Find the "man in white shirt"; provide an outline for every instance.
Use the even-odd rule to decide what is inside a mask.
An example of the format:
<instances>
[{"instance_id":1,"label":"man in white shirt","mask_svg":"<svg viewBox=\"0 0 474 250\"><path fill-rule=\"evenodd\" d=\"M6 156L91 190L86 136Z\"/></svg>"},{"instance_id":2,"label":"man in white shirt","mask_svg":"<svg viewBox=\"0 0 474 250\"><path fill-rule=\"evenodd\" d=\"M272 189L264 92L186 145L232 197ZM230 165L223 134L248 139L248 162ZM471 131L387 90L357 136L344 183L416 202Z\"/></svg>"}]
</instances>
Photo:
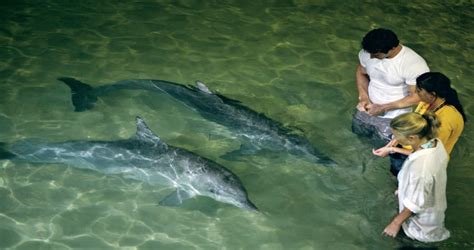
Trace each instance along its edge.
<instances>
[{"instance_id":1,"label":"man in white shirt","mask_svg":"<svg viewBox=\"0 0 474 250\"><path fill-rule=\"evenodd\" d=\"M359 101L357 105L357 109L352 122L352 129L354 133L370 137L375 140L378 144L385 144L390 140L391 134L389 126L390 120L398 115L411 111L410 107L418 103L419 99L416 93L416 79L420 74L430 71L424 59L415 52L409 48L400 44L396 34L390 30L380 28L372 30L366 34L362 41L362 49L359 53L359 64L356 71L356 80L359 97Z\"/></svg>"}]
</instances>

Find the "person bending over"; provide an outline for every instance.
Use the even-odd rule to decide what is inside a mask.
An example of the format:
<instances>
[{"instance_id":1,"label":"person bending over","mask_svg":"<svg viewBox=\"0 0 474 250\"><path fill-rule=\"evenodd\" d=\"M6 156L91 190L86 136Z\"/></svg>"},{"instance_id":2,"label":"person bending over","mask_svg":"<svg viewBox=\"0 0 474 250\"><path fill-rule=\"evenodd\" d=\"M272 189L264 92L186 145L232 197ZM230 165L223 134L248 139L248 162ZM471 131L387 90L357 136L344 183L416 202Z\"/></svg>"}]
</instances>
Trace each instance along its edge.
<instances>
[{"instance_id":1,"label":"person bending over","mask_svg":"<svg viewBox=\"0 0 474 250\"><path fill-rule=\"evenodd\" d=\"M404 163L402 169L398 175L398 190L399 212L389 224L384 229L383 234L390 236L395 238L401 227L409 238L424 242L435 242L444 240L450 237L450 232L444 227L445 211L447 207L446 196L446 169L448 162L448 156L445 148L442 142L436 136L437 128L440 126L433 113L422 114L411 112L396 117L391 121L390 126L396 140L403 145L412 146L413 152Z\"/></svg>"},{"instance_id":2,"label":"person bending over","mask_svg":"<svg viewBox=\"0 0 474 250\"><path fill-rule=\"evenodd\" d=\"M397 35L391 30L379 28L372 30L365 35L361 42L362 48L359 53L359 64L356 71L356 83L359 96L359 100L352 122L352 131L356 134L373 138L378 147L390 141L391 132L389 126L390 120L396 116L410 111L410 107L418 103L419 99L415 91L416 78L423 73L428 72L429 69L424 59L411 49L399 43Z\"/></svg>"}]
</instances>

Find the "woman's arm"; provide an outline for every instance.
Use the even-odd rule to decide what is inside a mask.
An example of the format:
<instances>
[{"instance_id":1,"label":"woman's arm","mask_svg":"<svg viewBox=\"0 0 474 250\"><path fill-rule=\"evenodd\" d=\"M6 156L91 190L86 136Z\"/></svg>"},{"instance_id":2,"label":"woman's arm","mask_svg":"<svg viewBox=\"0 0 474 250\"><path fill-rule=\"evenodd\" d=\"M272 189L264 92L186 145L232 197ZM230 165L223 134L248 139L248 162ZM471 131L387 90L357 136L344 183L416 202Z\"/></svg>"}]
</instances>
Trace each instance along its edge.
<instances>
[{"instance_id":1,"label":"woman's arm","mask_svg":"<svg viewBox=\"0 0 474 250\"><path fill-rule=\"evenodd\" d=\"M402 223L407 219L413 214L408 208L405 208L387 225L383 232L384 235L392 237L396 237L396 236L400 230Z\"/></svg>"},{"instance_id":2,"label":"woman's arm","mask_svg":"<svg viewBox=\"0 0 474 250\"><path fill-rule=\"evenodd\" d=\"M389 154L396 153L405 154L403 155L408 155L412 153L412 150L410 150L403 148L396 147L396 145L399 143L394 139L391 140L391 141L384 146L378 149L373 149L372 152L373 154L381 157L385 157Z\"/></svg>"}]
</instances>

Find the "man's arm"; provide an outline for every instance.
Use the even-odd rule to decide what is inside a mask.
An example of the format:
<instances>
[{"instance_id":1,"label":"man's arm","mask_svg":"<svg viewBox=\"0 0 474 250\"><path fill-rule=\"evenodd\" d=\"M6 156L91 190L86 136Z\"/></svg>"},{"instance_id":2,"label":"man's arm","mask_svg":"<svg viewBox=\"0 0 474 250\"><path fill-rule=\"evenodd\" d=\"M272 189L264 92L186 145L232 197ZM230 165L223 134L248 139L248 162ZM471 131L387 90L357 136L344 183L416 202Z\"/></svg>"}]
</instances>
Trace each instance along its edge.
<instances>
[{"instance_id":1,"label":"man's arm","mask_svg":"<svg viewBox=\"0 0 474 250\"><path fill-rule=\"evenodd\" d=\"M414 85L408 85L409 95L397 101L385 104L370 104L367 106L367 110L369 114L374 116L383 113L387 112L391 110L399 109L408 107L412 106L416 104L420 101L419 97L416 92L416 86Z\"/></svg>"},{"instance_id":2,"label":"man's arm","mask_svg":"<svg viewBox=\"0 0 474 250\"><path fill-rule=\"evenodd\" d=\"M359 95L358 98L359 101L357 105L357 109L360 111L367 111L366 107L370 104L370 100L368 94L369 77L367 73L365 68L359 63L356 70L356 83Z\"/></svg>"}]
</instances>

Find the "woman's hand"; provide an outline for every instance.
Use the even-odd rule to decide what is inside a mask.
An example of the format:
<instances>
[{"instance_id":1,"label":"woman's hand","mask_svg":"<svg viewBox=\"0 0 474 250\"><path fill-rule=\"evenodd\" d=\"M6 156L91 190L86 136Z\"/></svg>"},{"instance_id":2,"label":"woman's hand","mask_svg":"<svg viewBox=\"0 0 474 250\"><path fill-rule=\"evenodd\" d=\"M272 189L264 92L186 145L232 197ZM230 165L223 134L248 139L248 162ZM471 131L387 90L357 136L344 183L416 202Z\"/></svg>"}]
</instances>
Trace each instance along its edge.
<instances>
[{"instance_id":1,"label":"woman's hand","mask_svg":"<svg viewBox=\"0 0 474 250\"><path fill-rule=\"evenodd\" d=\"M401 228L401 224L396 222L394 220L388 225L387 225L383 232L384 235L389 236L395 238L400 230Z\"/></svg>"},{"instance_id":2,"label":"woman's hand","mask_svg":"<svg viewBox=\"0 0 474 250\"><path fill-rule=\"evenodd\" d=\"M382 157L386 157L388 154L393 153L393 147L394 147L399 143L394 139L390 140L385 146L378 149L373 149L372 152L375 155Z\"/></svg>"},{"instance_id":3,"label":"woman's hand","mask_svg":"<svg viewBox=\"0 0 474 250\"><path fill-rule=\"evenodd\" d=\"M384 235L392 237L396 237L401 228L402 223L408 219L412 214L412 213L408 208L404 208L386 227L383 232L383 236Z\"/></svg>"},{"instance_id":4,"label":"woman's hand","mask_svg":"<svg viewBox=\"0 0 474 250\"><path fill-rule=\"evenodd\" d=\"M378 149L373 149L372 152L373 154L381 157L385 157L392 152L392 147L389 147L385 146L383 147L382 147Z\"/></svg>"}]
</instances>

